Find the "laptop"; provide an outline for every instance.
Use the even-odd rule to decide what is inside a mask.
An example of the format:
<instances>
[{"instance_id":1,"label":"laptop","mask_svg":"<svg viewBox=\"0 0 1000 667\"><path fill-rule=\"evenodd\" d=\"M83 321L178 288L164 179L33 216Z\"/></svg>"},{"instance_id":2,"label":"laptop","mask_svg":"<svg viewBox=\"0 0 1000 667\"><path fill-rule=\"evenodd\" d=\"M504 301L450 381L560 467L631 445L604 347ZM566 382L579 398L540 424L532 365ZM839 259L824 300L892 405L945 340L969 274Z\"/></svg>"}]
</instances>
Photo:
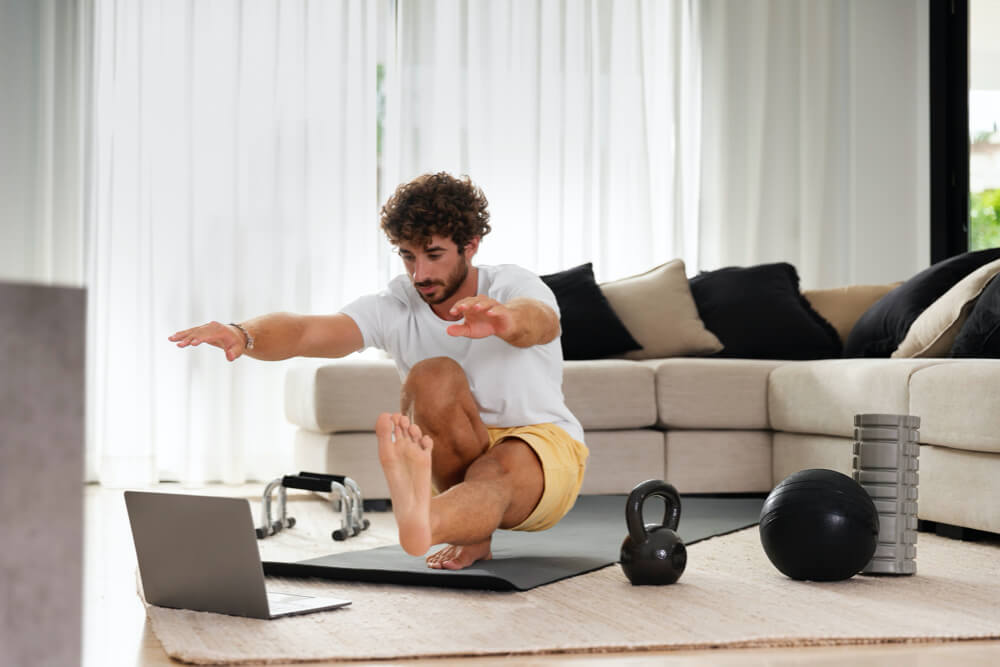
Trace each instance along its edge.
<instances>
[{"instance_id":1,"label":"laptop","mask_svg":"<svg viewBox=\"0 0 1000 667\"><path fill-rule=\"evenodd\" d=\"M137 491L126 491L124 495L133 537L145 599L152 605L266 619L339 608L350 604L350 600L267 590L256 538L250 505L246 499Z\"/></svg>"}]
</instances>

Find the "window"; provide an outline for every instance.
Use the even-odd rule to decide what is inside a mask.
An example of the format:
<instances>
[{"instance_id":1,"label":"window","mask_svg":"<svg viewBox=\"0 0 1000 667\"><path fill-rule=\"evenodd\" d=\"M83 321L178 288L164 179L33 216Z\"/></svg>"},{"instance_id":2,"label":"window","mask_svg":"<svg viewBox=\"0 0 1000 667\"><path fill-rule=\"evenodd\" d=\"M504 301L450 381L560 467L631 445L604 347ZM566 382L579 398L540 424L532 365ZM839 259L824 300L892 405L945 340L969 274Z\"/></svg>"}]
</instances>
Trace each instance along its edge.
<instances>
[{"instance_id":1,"label":"window","mask_svg":"<svg viewBox=\"0 0 1000 667\"><path fill-rule=\"evenodd\" d=\"M1000 0L969 0L969 183L970 197L968 247L973 250L1000 246L1000 42L995 38L1000 32Z\"/></svg>"}]
</instances>

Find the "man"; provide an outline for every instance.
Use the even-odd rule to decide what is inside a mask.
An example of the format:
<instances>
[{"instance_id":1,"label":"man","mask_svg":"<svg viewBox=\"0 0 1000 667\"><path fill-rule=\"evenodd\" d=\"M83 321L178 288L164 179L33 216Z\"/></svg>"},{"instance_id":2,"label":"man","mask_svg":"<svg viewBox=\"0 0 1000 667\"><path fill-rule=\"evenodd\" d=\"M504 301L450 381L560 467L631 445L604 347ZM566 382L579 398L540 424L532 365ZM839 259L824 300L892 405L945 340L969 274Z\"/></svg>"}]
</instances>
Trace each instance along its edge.
<instances>
[{"instance_id":1,"label":"man","mask_svg":"<svg viewBox=\"0 0 1000 667\"><path fill-rule=\"evenodd\" d=\"M380 460L389 487L401 545L410 555L424 555L433 544L449 545L425 559L431 568L460 569L491 556L491 538L496 529L543 530L555 525L573 505L582 482L588 452L579 423L565 405L562 393L562 361L558 307L551 291L536 275L514 265L474 266L472 262L482 237L490 231L486 197L471 181L442 173L425 175L400 186L381 210L381 226L405 264L406 275L392 280L385 291L358 299L333 316L309 316L275 313L230 326L215 322L174 334L169 338L181 347L206 343L223 349L231 362L244 354L263 361L300 357L341 357L370 346L390 352L403 379L400 413L380 415L375 425Z\"/></svg>"}]
</instances>

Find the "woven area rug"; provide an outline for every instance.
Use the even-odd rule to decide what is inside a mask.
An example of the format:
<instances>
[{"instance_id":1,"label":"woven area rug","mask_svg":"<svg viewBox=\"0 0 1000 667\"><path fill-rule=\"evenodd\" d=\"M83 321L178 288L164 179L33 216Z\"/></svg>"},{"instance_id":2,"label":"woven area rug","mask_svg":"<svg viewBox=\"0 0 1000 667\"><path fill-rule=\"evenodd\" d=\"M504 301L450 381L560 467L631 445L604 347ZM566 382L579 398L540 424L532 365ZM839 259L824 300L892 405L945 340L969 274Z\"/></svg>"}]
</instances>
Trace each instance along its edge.
<instances>
[{"instance_id":1,"label":"woven area rug","mask_svg":"<svg viewBox=\"0 0 1000 667\"><path fill-rule=\"evenodd\" d=\"M687 569L678 584L664 587L632 587L617 565L519 594L309 580L271 579L269 585L288 591L349 597L354 604L341 610L267 621L147 606L152 628L170 657L201 664L380 659L421 657L770 646L795 646L914 641L1000 638L1000 544L956 541L921 532L919 538L916 577L856 577L840 583L807 583L790 580L774 569L761 549L756 527L691 545ZM282 558L332 552L329 535L321 542L304 514L326 511L318 503L300 502L297 528L261 542L262 558ZM352 551L393 542L394 526L390 515L372 513L372 529L338 547Z\"/></svg>"}]
</instances>

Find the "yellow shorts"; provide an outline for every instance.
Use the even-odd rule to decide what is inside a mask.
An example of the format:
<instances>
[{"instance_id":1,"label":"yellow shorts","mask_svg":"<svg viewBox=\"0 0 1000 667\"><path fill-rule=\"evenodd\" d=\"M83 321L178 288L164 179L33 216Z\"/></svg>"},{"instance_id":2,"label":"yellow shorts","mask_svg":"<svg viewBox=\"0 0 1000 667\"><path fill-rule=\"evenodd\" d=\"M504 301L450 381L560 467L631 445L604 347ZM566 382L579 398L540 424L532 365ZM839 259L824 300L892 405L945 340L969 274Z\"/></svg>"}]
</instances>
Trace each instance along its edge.
<instances>
[{"instance_id":1,"label":"yellow shorts","mask_svg":"<svg viewBox=\"0 0 1000 667\"><path fill-rule=\"evenodd\" d=\"M574 439L562 428L550 423L525 426L508 428L489 428L489 450L504 439L513 438L521 439L528 444L538 457L542 465L544 478L544 491L538 503L530 515L512 530L537 531L551 528L573 507L583 480L589 451L584 444Z\"/></svg>"}]
</instances>

